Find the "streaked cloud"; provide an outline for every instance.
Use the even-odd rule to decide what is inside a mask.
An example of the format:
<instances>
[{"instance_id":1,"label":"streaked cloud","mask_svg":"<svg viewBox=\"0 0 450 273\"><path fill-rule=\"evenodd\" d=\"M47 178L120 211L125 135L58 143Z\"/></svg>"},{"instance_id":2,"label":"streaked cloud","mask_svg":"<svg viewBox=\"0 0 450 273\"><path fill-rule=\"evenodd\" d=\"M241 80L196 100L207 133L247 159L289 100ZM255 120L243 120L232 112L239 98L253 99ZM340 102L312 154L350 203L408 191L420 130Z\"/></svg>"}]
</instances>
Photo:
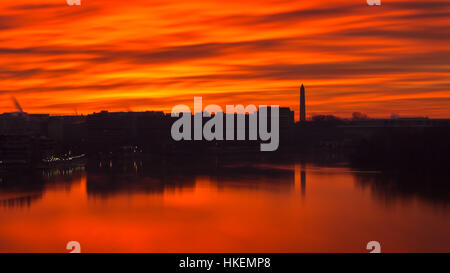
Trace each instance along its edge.
<instances>
[{"instance_id":1,"label":"streaked cloud","mask_svg":"<svg viewBox=\"0 0 450 273\"><path fill-rule=\"evenodd\" d=\"M169 111L173 105L181 103L191 104L194 95L202 95L208 103L225 104L229 103L278 104L298 109L298 86L303 82L307 86L308 113L330 113L345 116L354 111L366 112L372 116L387 116L391 113L406 115L426 115L434 117L450 117L450 52L448 45L450 34L450 3L446 1L408 1L404 0L384 1L381 7L367 7L364 1L341 0L337 1L314 1L254 0L240 1L197 0L182 2L173 0L157 1L133 0L112 2L105 0L83 1L81 7L68 7L63 0L47 0L38 2L30 0L17 0L0 2L0 94L3 98L0 103L3 111L13 111L9 96L15 96L27 112L49 112L57 114L87 113L104 109L113 111L158 109Z\"/></svg>"}]
</instances>

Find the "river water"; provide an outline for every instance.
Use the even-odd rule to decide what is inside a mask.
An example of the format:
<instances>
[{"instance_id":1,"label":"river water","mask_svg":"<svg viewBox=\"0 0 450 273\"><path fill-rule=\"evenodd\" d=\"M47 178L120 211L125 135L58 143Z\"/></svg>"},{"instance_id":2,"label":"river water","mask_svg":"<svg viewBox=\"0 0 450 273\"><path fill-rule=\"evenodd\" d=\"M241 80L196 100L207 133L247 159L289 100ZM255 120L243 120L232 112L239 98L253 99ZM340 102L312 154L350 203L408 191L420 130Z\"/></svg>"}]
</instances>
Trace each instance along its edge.
<instances>
[{"instance_id":1,"label":"river water","mask_svg":"<svg viewBox=\"0 0 450 273\"><path fill-rule=\"evenodd\" d=\"M173 171L162 167L145 170L141 161L118 167L111 162L100 162L93 168L80 168L47 171L31 177L16 175L0 178L0 252L68 252L65 245L70 241L79 241L82 252L368 252L365 247L369 241L380 241L382 252L450 252L450 202L446 186L434 189L428 182L443 178L392 177L376 172L355 170L345 165L321 165L305 162L284 163L230 164L213 172Z\"/></svg>"}]
</instances>

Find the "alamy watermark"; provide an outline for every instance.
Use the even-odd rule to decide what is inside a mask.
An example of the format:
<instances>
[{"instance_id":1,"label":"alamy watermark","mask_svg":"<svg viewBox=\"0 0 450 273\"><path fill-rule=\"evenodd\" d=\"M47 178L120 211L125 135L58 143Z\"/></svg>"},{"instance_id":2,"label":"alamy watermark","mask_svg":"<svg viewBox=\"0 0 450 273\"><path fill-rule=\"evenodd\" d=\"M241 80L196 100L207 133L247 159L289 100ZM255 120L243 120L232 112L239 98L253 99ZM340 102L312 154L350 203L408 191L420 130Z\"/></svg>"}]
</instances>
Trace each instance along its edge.
<instances>
[{"instance_id":1,"label":"alamy watermark","mask_svg":"<svg viewBox=\"0 0 450 273\"><path fill-rule=\"evenodd\" d=\"M367 4L370 6L381 6L381 0L367 0Z\"/></svg>"},{"instance_id":2,"label":"alamy watermark","mask_svg":"<svg viewBox=\"0 0 450 273\"><path fill-rule=\"evenodd\" d=\"M81 244L77 241L69 241L66 245L66 249L72 251L69 253L81 253Z\"/></svg>"},{"instance_id":3,"label":"alamy watermark","mask_svg":"<svg viewBox=\"0 0 450 273\"><path fill-rule=\"evenodd\" d=\"M370 254L371 253L381 253L381 246L380 242L376 241L370 241L369 243L368 241L366 248L367 250L371 250Z\"/></svg>"},{"instance_id":4,"label":"alamy watermark","mask_svg":"<svg viewBox=\"0 0 450 273\"><path fill-rule=\"evenodd\" d=\"M76 5L79 6L81 5L81 0L66 0L67 5L72 6Z\"/></svg>"},{"instance_id":5,"label":"alamy watermark","mask_svg":"<svg viewBox=\"0 0 450 273\"><path fill-rule=\"evenodd\" d=\"M194 97L193 126L193 140L222 141L245 141L248 132L248 140L258 140L258 135L260 140L264 142L260 144L260 151L274 151L278 149L279 143L279 105L271 105L270 107L261 104L257 110L256 106L251 104L245 107L242 105L226 105L226 110L225 114L220 106L216 105L207 105L203 110L202 103L202 97ZM173 123L171 130L171 136L176 141L192 141L192 118L191 109L185 105L177 105L172 108L171 116L180 118ZM211 118L203 125L203 117ZM270 119L270 132L268 126L268 119ZM248 120L248 131L246 126L246 120ZM226 130L224 130L224 117ZM236 121L237 128L235 128L235 117Z\"/></svg>"}]
</instances>

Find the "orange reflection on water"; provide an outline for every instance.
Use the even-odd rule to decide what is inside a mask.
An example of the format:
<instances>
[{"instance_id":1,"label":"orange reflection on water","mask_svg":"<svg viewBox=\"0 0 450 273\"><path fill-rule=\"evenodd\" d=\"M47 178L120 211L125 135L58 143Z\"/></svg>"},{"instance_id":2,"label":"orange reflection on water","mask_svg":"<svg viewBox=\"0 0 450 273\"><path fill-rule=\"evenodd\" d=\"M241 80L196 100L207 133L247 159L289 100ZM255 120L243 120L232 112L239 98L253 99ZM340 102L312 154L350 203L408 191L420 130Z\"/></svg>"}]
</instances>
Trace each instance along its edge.
<instances>
[{"instance_id":1,"label":"orange reflection on water","mask_svg":"<svg viewBox=\"0 0 450 273\"><path fill-rule=\"evenodd\" d=\"M371 188L359 186L354 174L348 168L328 168L302 164L281 166L292 174L281 177L244 175L239 177L217 176L195 176L194 183L177 187L165 187L160 191L133 190L132 185L118 191L103 195L94 194L88 185L91 181L86 173L74 178L69 186L47 185L41 198L24 207L0 206L0 252L68 252L65 248L66 243L73 240L81 242L81 252L365 252L366 243L372 240L380 241L384 252L409 251L450 251L450 237L447 232L450 227L449 207L438 207L416 198L389 200L379 199ZM0 190L0 201L7 195Z\"/></svg>"}]
</instances>

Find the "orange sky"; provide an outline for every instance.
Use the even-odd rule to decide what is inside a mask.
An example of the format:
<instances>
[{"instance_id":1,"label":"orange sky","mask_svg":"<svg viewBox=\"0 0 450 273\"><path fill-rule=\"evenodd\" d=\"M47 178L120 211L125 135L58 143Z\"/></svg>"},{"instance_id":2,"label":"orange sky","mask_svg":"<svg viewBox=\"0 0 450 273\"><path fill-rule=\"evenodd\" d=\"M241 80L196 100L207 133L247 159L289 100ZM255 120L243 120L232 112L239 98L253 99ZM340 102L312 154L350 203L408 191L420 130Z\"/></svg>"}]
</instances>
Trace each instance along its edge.
<instances>
[{"instance_id":1,"label":"orange sky","mask_svg":"<svg viewBox=\"0 0 450 273\"><path fill-rule=\"evenodd\" d=\"M175 0L82 0L82 7L67 6L65 0L16 0L0 2L0 112L15 111L10 97L15 95L26 112L59 114L88 113L105 109L112 111L169 110L178 103L193 104L193 96L203 96L203 104L277 104L298 110L298 85L303 82L307 86L307 115L325 113L348 116L355 111L361 111L375 117L385 117L391 114L438 117L450 117L450 1L426 0L382 0L382 7L368 7L365 0L316 1L276 0Z\"/></svg>"}]
</instances>

